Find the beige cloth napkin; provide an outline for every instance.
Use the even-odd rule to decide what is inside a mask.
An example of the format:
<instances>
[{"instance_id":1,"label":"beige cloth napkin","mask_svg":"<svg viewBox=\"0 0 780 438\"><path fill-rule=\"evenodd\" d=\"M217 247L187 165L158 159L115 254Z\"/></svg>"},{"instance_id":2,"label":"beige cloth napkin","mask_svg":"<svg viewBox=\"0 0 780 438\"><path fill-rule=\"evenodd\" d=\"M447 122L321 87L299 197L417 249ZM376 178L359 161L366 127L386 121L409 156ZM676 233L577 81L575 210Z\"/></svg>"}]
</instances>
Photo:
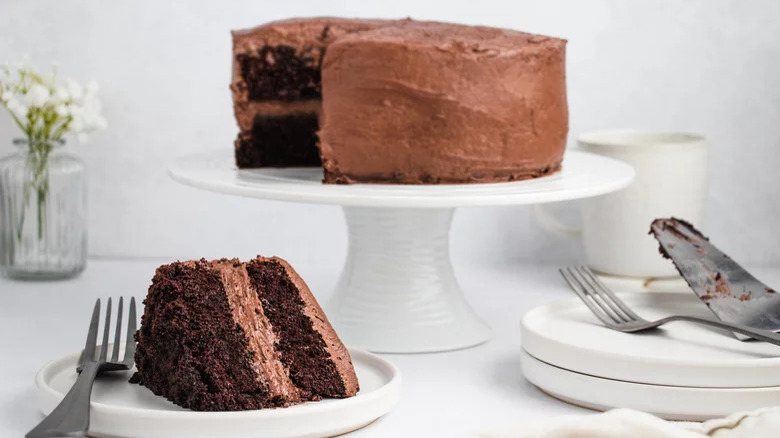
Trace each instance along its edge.
<instances>
[{"instance_id":1,"label":"beige cloth napkin","mask_svg":"<svg viewBox=\"0 0 780 438\"><path fill-rule=\"evenodd\" d=\"M749 412L733 414L725 418L712 420L702 423L670 422L646 413L627 409L615 409L604 413L585 415L556 417L538 423L510 425L476 434L481 438L663 438L765 438L780 437L780 406Z\"/></svg>"}]
</instances>

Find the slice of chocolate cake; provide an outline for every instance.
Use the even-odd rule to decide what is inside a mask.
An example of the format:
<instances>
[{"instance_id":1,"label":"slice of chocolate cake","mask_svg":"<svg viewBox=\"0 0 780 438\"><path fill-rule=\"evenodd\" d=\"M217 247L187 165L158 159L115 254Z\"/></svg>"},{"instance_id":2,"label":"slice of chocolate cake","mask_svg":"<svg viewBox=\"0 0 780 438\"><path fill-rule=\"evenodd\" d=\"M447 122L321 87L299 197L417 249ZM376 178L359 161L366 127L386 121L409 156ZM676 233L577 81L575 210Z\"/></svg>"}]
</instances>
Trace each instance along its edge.
<instances>
[{"instance_id":1,"label":"slice of chocolate cake","mask_svg":"<svg viewBox=\"0 0 780 438\"><path fill-rule=\"evenodd\" d=\"M133 380L182 407L202 411L227 411L281 407L325 397L340 398L354 396L359 388L350 357L305 283L287 262L279 258L258 257L247 263L231 260L175 262L158 268L147 296L140 329L136 336L138 343L135 359L138 371Z\"/></svg>"},{"instance_id":2,"label":"slice of chocolate cake","mask_svg":"<svg viewBox=\"0 0 780 438\"><path fill-rule=\"evenodd\" d=\"M321 63L328 45L342 35L387 25L393 21L332 18L302 18L274 22L253 28L233 32L233 80L231 85L235 114L240 130L235 146L236 163L239 168L304 166L317 166L321 164L317 141L318 120L321 110Z\"/></svg>"}]
</instances>

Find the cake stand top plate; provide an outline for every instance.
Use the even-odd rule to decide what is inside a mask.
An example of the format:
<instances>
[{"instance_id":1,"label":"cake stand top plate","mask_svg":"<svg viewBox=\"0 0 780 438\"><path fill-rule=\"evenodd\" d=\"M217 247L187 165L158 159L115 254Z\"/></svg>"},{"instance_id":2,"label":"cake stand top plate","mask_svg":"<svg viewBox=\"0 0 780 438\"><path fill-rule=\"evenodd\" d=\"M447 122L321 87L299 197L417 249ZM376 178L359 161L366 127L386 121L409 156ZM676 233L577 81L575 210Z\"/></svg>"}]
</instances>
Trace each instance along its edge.
<instances>
[{"instance_id":1,"label":"cake stand top plate","mask_svg":"<svg viewBox=\"0 0 780 438\"><path fill-rule=\"evenodd\" d=\"M590 197L608 193L621 189L633 181L634 171L630 165L613 159L576 150L568 150L565 154L562 171L550 176L522 181L497 183L450 185L389 185L367 184L340 185L322 184L322 168L270 168L238 170L235 166L232 150L227 149L184 157L168 169L170 175L179 182L202 189L234 195L280 201L327 204L349 206L408 208L450 208L455 207L530 204L561 201Z\"/></svg>"}]
</instances>

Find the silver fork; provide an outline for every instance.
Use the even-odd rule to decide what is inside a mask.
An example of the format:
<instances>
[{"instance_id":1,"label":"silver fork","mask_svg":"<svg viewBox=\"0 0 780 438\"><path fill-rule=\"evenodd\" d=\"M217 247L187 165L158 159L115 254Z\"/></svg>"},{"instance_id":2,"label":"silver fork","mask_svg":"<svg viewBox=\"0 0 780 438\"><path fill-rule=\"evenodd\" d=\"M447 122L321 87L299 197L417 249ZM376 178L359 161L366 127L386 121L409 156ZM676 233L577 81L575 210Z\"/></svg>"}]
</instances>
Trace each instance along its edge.
<instances>
[{"instance_id":1,"label":"silver fork","mask_svg":"<svg viewBox=\"0 0 780 438\"><path fill-rule=\"evenodd\" d=\"M653 329L672 321L683 321L699 323L740 333L755 339L778 345L780 345L780 334L743 325L730 323L719 320L685 315L673 315L654 321L649 321L640 317L635 313L597 278L595 274L586 266L575 266L559 269L559 271L570 286L591 311L597 317L608 327L619 331L631 333Z\"/></svg>"},{"instance_id":2,"label":"silver fork","mask_svg":"<svg viewBox=\"0 0 780 438\"><path fill-rule=\"evenodd\" d=\"M89 327L85 348L82 352L76 369L80 373L76 382L58 406L40 423L24 436L27 438L45 438L67 436L71 436L75 433L86 433L89 427L90 399L93 383L98 374L109 371L129 370L133 366L135 347L133 336L136 330L136 308L135 299L131 297L127 328L124 358L119 359L123 310L123 297L119 298L115 334L111 359L107 360L108 344L111 322L111 298L108 299L101 347L97 356L97 339L101 305L100 298L95 304Z\"/></svg>"}]
</instances>

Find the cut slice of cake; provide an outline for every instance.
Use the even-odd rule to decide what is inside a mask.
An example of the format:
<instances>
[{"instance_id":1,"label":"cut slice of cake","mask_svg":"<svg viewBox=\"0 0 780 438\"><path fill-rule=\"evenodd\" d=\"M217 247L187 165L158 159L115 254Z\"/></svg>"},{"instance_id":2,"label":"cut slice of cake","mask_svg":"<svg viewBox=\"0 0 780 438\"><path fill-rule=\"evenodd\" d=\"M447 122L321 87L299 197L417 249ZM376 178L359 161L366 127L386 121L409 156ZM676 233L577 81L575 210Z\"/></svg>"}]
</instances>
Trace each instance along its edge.
<instances>
[{"instance_id":1,"label":"cut slice of cake","mask_svg":"<svg viewBox=\"0 0 780 438\"><path fill-rule=\"evenodd\" d=\"M359 388L351 358L305 283L287 262L279 258L258 257L246 263L234 259L177 262L158 268L147 296L140 329L136 336L138 343L135 359L138 371L133 380L182 407L200 411L229 411L281 407L325 397L340 398L354 396Z\"/></svg>"}]
</instances>

